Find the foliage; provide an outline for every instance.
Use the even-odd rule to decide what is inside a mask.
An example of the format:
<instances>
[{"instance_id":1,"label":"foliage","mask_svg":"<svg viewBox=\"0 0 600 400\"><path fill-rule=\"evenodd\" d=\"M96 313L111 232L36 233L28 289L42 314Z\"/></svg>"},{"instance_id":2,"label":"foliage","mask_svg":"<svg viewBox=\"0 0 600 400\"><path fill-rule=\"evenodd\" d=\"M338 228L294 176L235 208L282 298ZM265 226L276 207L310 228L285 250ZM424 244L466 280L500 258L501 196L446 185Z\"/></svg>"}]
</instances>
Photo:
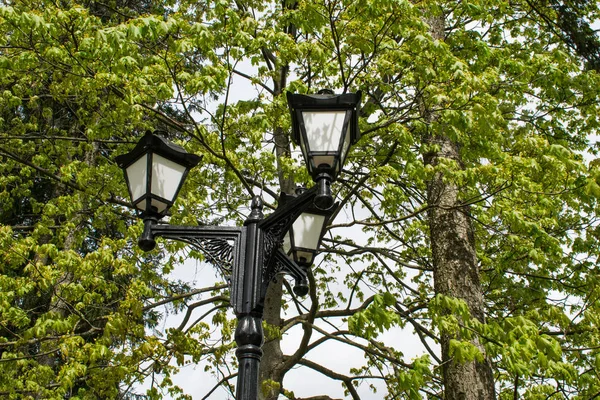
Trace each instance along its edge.
<instances>
[{"instance_id":1,"label":"foliage","mask_svg":"<svg viewBox=\"0 0 600 400\"><path fill-rule=\"evenodd\" d=\"M561 10L547 3L518 1L414 2L380 0L271 2L255 1L149 2L86 3L16 0L0 7L0 234L0 395L9 398L126 398L141 390L140 382L151 381L148 398L187 398L171 379L181 365L202 361L227 391L232 391L233 348L226 285L194 289L168 274L185 258L203 258L183 245L163 242L157 251L144 255L134 244L142 229L125 199L125 186L113 157L128 151L146 129L162 128L189 151L204 155L203 165L191 174L170 219L175 224L241 224L251 195L262 194L273 208L283 181L311 184L296 154L287 151L290 124L283 91L312 92L327 86L339 92L361 90L366 94L360 122L364 138L351 150L346 171L334 186L341 200L337 217L323 243L325 256L312 270L310 298L303 300L286 293L281 325L269 327L270 340L280 341L297 327L304 333L294 353L284 356L268 385L291 397L310 395L286 386L283 377L294 367L310 368L341 384L350 398L368 398L371 389L388 398L440 398L443 391L439 337L452 332L451 354L459 363L483 358L482 350L470 342L476 337L492 363L499 398L592 398L600 393L598 249L597 199L600 194L600 169L595 161L600 81L592 48L597 39L584 22L598 20L598 4L578 1ZM426 184L437 173L456 186L473 225L486 318L475 318L462 300L435 294ZM339 372L313 361L316 351L332 341L364 352L364 363ZM429 165L423 159L439 149L427 138L443 134L459 146L461 159ZM409 327L423 344L422 354L414 358L385 341ZM181 326L161 331L166 313L184 312ZM581 32L555 30L567 17L579 21ZM436 21L444 21L442 41L431 34ZM192 319L193 311L211 307Z\"/></svg>"}]
</instances>

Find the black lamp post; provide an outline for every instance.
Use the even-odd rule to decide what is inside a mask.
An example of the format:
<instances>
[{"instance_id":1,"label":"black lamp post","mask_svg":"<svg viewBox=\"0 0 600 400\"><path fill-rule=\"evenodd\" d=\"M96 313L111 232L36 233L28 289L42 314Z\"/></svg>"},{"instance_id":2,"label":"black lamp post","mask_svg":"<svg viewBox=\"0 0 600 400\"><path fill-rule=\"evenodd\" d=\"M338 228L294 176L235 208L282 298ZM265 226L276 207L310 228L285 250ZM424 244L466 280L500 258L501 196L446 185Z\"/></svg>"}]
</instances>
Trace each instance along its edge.
<instances>
[{"instance_id":1,"label":"black lamp post","mask_svg":"<svg viewBox=\"0 0 600 400\"><path fill-rule=\"evenodd\" d=\"M208 261L230 276L231 302L238 321L235 337L238 347L236 353L239 363L238 383L236 393L236 400L257 400L259 387L258 375L264 337L262 329L263 306L268 285L278 273L290 274L295 280L294 293L302 296L308 293L307 268L312 264L333 205L329 184L337 177L350 145L358 138L358 128L355 119L360 95L344 95L337 97L329 94L313 96L308 111L294 111L295 104L302 106L303 102L290 103L294 125L298 123L298 118L316 118L319 123L303 123L301 128L294 126L294 132L302 131L301 141L309 170L318 185L294 197L282 195L279 206L272 214L265 218L262 212L262 199L256 196L252 199L251 212L242 227L196 226L177 226L158 223L172 205L190 169L200 161L200 157L187 153L183 149L154 134L147 133L131 152L117 157L115 162L124 169L132 203L144 219L144 231L138 243L145 252L155 248L155 237L163 237L186 242L201 251ZM292 261L282 249L285 235L290 237ZM345 122L335 128L328 127L334 121L342 115ZM297 95L287 95L289 100Z\"/></svg>"}]
</instances>

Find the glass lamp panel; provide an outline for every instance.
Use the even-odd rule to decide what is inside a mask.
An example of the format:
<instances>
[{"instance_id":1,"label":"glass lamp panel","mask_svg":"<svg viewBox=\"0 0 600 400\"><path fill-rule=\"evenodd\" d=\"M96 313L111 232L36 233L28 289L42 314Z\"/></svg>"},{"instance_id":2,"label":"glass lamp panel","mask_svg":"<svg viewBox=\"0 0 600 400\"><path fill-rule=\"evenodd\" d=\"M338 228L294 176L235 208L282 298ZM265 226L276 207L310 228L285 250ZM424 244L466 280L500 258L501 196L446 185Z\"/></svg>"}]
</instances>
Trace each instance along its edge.
<instances>
[{"instance_id":1,"label":"glass lamp panel","mask_svg":"<svg viewBox=\"0 0 600 400\"><path fill-rule=\"evenodd\" d=\"M172 203L177 193L186 170L186 167L179 164L157 154L154 153L152 163L152 177L151 190L153 195L164 199ZM167 205L159 201L155 205L155 200L153 199L152 205L157 207L158 211L164 211Z\"/></svg>"},{"instance_id":2,"label":"glass lamp panel","mask_svg":"<svg viewBox=\"0 0 600 400\"><path fill-rule=\"evenodd\" d=\"M289 255L291 251L291 240L289 232L284 236L282 247L284 252Z\"/></svg>"},{"instance_id":3,"label":"glass lamp panel","mask_svg":"<svg viewBox=\"0 0 600 400\"><path fill-rule=\"evenodd\" d=\"M308 143L309 152L332 152L337 153L339 148L343 128L346 115L346 111L303 111L302 116L306 134L306 139Z\"/></svg>"},{"instance_id":4,"label":"glass lamp panel","mask_svg":"<svg viewBox=\"0 0 600 400\"><path fill-rule=\"evenodd\" d=\"M312 252L297 250L295 256L296 256L296 260L307 264L307 265L311 265L313 263L314 253Z\"/></svg>"},{"instance_id":5,"label":"glass lamp panel","mask_svg":"<svg viewBox=\"0 0 600 400\"><path fill-rule=\"evenodd\" d=\"M322 165L326 165L330 167L333 167L335 162L335 156L331 155L314 155L314 153L311 157L313 163L315 168L316 168Z\"/></svg>"},{"instance_id":6,"label":"glass lamp panel","mask_svg":"<svg viewBox=\"0 0 600 400\"><path fill-rule=\"evenodd\" d=\"M297 218L292 227L293 231L293 237L294 241L293 245L294 249L307 249L316 250L318 246L325 219L325 215L320 215L308 213L304 213L299 217Z\"/></svg>"},{"instance_id":7,"label":"glass lamp panel","mask_svg":"<svg viewBox=\"0 0 600 400\"><path fill-rule=\"evenodd\" d=\"M155 198L152 198L151 201L151 206L154 210L155 212L159 213L163 213L169 206L170 205L166 203Z\"/></svg>"},{"instance_id":8,"label":"glass lamp panel","mask_svg":"<svg viewBox=\"0 0 600 400\"><path fill-rule=\"evenodd\" d=\"M305 162L309 165L310 161L308 157L305 140L304 139L304 135L300 135L300 146ZM310 173L311 169L309 166L309 171Z\"/></svg>"},{"instance_id":9,"label":"glass lamp panel","mask_svg":"<svg viewBox=\"0 0 600 400\"><path fill-rule=\"evenodd\" d=\"M146 194L147 188L147 159L148 155L145 154L126 168L127 179L132 202L134 205L138 202L140 198Z\"/></svg>"},{"instance_id":10,"label":"glass lamp panel","mask_svg":"<svg viewBox=\"0 0 600 400\"><path fill-rule=\"evenodd\" d=\"M345 162L346 157L350 147L351 138L350 136L351 126L350 122L347 126L346 133L345 131L344 141L342 145L342 150L340 158L340 161L336 167L336 172L340 172L341 167Z\"/></svg>"}]
</instances>

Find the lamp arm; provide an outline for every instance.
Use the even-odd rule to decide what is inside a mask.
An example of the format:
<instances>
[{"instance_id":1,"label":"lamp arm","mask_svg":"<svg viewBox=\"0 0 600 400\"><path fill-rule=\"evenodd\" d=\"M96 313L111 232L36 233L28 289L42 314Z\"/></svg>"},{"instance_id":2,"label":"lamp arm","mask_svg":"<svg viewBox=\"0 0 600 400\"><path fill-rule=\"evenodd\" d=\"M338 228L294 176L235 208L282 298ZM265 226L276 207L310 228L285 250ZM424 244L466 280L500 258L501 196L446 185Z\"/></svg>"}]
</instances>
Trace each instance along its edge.
<instances>
[{"instance_id":1,"label":"lamp arm","mask_svg":"<svg viewBox=\"0 0 600 400\"><path fill-rule=\"evenodd\" d=\"M306 296L309 290L307 272L307 267L303 266L300 266L288 257L282 249L279 249L274 256L274 273L284 273L294 278L295 282L293 289L294 293L299 296Z\"/></svg>"},{"instance_id":2,"label":"lamp arm","mask_svg":"<svg viewBox=\"0 0 600 400\"><path fill-rule=\"evenodd\" d=\"M274 230L281 226L285 235L295 220L312 205L317 194L317 187L313 185L313 187L304 191L299 196L293 196L282 193L280 197L279 205L275 211L260 222L260 228L266 231L270 230Z\"/></svg>"},{"instance_id":3,"label":"lamp arm","mask_svg":"<svg viewBox=\"0 0 600 400\"><path fill-rule=\"evenodd\" d=\"M156 218L148 217L144 219L144 231L138 242L141 249L147 251L153 250L156 244L155 237L161 237L186 243L202 253L208 262L219 269L230 285L232 277L239 268L236 267L244 263L245 227L196 226L182 226L162 224L158 224Z\"/></svg>"},{"instance_id":4,"label":"lamp arm","mask_svg":"<svg viewBox=\"0 0 600 400\"><path fill-rule=\"evenodd\" d=\"M251 309L263 306L268 286L279 273L289 274L295 281L294 291L296 295L303 296L308 293L308 284L305 266L299 266L286 255L281 249L283 238L297 218L312 205L318 189L314 187L295 197L282 194L279 206L274 213L265 218L256 218L255 221L259 232L254 232L259 237L249 241L260 247L258 279L259 286L254 289L243 289L244 276L249 268L246 264L248 237L250 229L248 224L241 227L199 226L181 226L158 223L158 219L151 216L144 217L144 230L138 242L142 250L149 251L155 248L157 236L186 243L202 253L206 257L206 261L218 268L231 286L231 303L236 313L242 312L242 303ZM242 293L255 290L255 295L244 301Z\"/></svg>"},{"instance_id":5,"label":"lamp arm","mask_svg":"<svg viewBox=\"0 0 600 400\"><path fill-rule=\"evenodd\" d=\"M208 225L204 226L182 226L163 224L155 224L157 225L152 225L151 230L154 237L161 237L178 240L191 238L204 239L213 239L236 240L243 234L243 227L230 227L212 226Z\"/></svg>"}]
</instances>

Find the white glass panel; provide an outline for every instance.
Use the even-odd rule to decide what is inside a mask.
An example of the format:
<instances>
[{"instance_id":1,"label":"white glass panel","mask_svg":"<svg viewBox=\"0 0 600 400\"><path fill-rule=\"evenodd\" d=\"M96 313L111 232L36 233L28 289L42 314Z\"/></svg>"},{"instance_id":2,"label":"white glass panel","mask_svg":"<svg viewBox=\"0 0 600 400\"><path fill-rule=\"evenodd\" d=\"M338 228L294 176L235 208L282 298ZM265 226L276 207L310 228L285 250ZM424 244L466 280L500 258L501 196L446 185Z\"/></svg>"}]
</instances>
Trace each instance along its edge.
<instances>
[{"instance_id":1,"label":"white glass panel","mask_svg":"<svg viewBox=\"0 0 600 400\"><path fill-rule=\"evenodd\" d=\"M155 198L151 198L150 201L151 207L153 207L155 212L161 213L166 210L168 205L166 203L159 201ZM146 211L146 209L147 199L146 199L134 205L142 211Z\"/></svg>"},{"instance_id":2,"label":"white glass panel","mask_svg":"<svg viewBox=\"0 0 600 400\"><path fill-rule=\"evenodd\" d=\"M151 198L151 206L156 208L156 212L160 213L164 212L167 208L168 205L166 203L156 200L158 199L153 198L152 200Z\"/></svg>"},{"instance_id":3,"label":"white glass panel","mask_svg":"<svg viewBox=\"0 0 600 400\"><path fill-rule=\"evenodd\" d=\"M283 250L286 254L289 254L291 249L291 241L290 236L288 231L284 237L282 246Z\"/></svg>"},{"instance_id":4,"label":"white glass panel","mask_svg":"<svg viewBox=\"0 0 600 400\"><path fill-rule=\"evenodd\" d=\"M295 248L300 248L316 250L319 242L320 236L325 220L325 216L321 215L307 213L303 213L293 224L294 244Z\"/></svg>"},{"instance_id":5,"label":"white glass panel","mask_svg":"<svg viewBox=\"0 0 600 400\"><path fill-rule=\"evenodd\" d=\"M173 201L186 168L178 164L159 155L155 154L153 156L153 167L151 188L153 194L168 200ZM160 212L161 204L155 204Z\"/></svg>"},{"instance_id":6,"label":"white glass panel","mask_svg":"<svg viewBox=\"0 0 600 400\"><path fill-rule=\"evenodd\" d=\"M145 200L138 203L134 203L135 207L142 211L146 211L146 200Z\"/></svg>"},{"instance_id":7,"label":"white glass panel","mask_svg":"<svg viewBox=\"0 0 600 400\"><path fill-rule=\"evenodd\" d=\"M342 149L342 153L340 158L340 162L336 167L338 173L345 161L348 151L350 147L350 124L351 126L350 122L347 126Z\"/></svg>"},{"instance_id":8,"label":"white glass panel","mask_svg":"<svg viewBox=\"0 0 600 400\"><path fill-rule=\"evenodd\" d=\"M300 145L303 156L306 163L308 164L310 161L307 154L306 144L304 140L304 135L301 134L300 137Z\"/></svg>"},{"instance_id":9,"label":"white glass panel","mask_svg":"<svg viewBox=\"0 0 600 400\"><path fill-rule=\"evenodd\" d=\"M335 158L334 156L324 156L326 155L320 156L315 156L314 154L312 158L315 168L325 164L331 167L332 167L334 162Z\"/></svg>"},{"instance_id":10,"label":"white glass panel","mask_svg":"<svg viewBox=\"0 0 600 400\"><path fill-rule=\"evenodd\" d=\"M132 203L136 203L139 198L146 194L147 186L147 155L144 155L128 167L126 169L127 176Z\"/></svg>"},{"instance_id":11,"label":"white glass panel","mask_svg":"<svg viewBox=\"0 0 600 400\"><path fill-rule=\"evenodd\" d=\"M338 152L344 122L346 115L346 111L303 111L302 113L307 136L308 146L311 152Z\"/></svg>"}]
</instances>

